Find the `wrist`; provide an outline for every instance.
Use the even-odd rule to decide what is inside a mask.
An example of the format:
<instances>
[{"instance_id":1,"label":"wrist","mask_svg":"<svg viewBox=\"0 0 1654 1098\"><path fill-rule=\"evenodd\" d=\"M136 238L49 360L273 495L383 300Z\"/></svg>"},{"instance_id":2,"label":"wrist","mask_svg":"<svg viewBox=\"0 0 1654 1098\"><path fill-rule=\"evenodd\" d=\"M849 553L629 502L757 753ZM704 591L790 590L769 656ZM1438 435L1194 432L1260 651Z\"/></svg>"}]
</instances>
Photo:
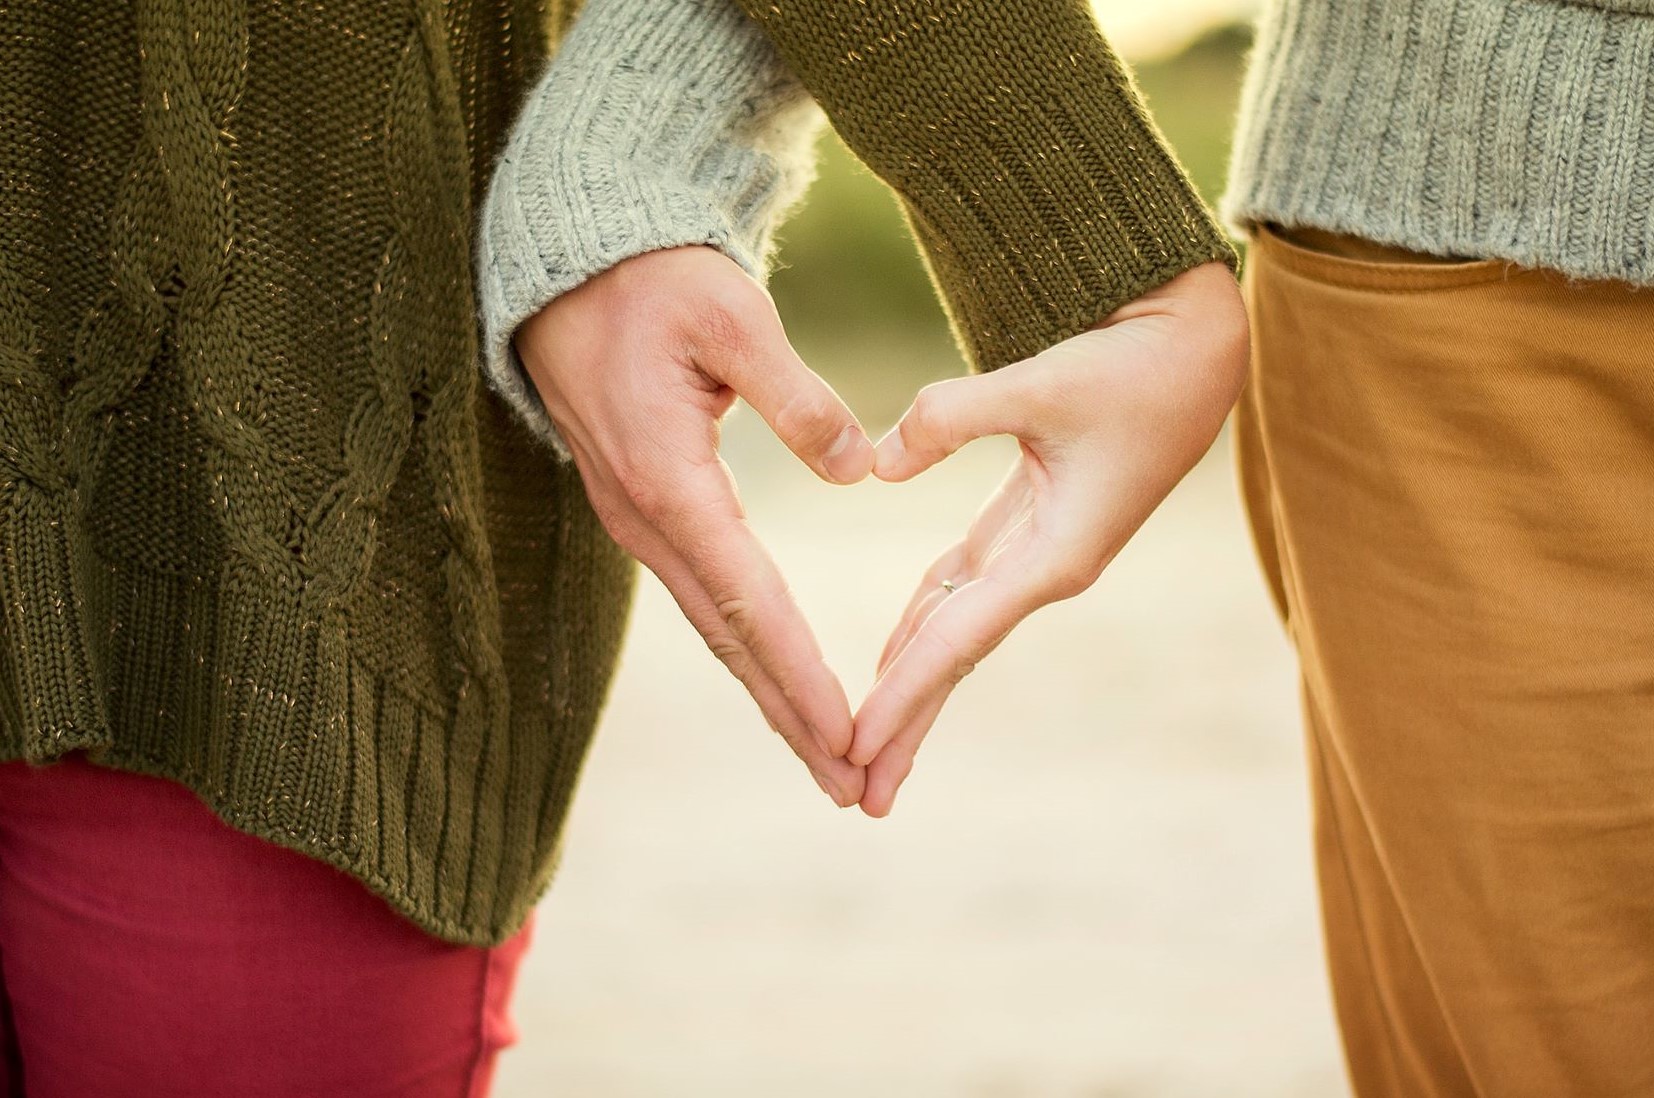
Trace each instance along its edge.
<instances>
[{"instance_id":1,"label":"wrist","mask_svg":"<svg viewBox=\"0 0 1654 1098\"><path fill-rule=\"evenodd\" d=\"M525 322L560 296L627 259L664 248L696 244L715 247L760 281L767 272L774 225L814 175L813 142L821 113L779 61L764 35L733 4L707 0L590 0L524 107L496 165L479 216L476 256L484 376L533 432L568 457L525 372L514 338Z\"/></svg>"}]
</instances>

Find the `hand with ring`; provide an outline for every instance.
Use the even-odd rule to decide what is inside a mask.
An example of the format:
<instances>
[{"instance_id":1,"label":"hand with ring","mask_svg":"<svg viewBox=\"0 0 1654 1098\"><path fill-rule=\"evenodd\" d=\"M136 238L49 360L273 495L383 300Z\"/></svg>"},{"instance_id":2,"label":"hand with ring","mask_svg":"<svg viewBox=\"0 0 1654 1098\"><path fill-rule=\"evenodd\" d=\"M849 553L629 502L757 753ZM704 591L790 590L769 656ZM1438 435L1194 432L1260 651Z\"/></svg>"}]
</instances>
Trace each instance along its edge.
<instances>
[{"instance_id":1,"label":"hand with ring","mask_svg":"<svg viewBox=\"0 0 1654 1098\"><path fill-rule=\"evenodd\" d=\"M848 762L868 767L860 805L869 816L886 815L920 745L953 689L1022 620L1039 607L1084 592L1163 498L1208 449L1241 388L1247 365L1249 330L1235 279L1222 263L1193 268L1119 309L1095 327L1034 357L985 373L928 385L877 448L874 474L887 481L906 481L979 436L1008 433L1019 438L1021 455L961 540L936 559L892 632L879 661L877 679L856 713Z\"/></svg>"}]
</instances>

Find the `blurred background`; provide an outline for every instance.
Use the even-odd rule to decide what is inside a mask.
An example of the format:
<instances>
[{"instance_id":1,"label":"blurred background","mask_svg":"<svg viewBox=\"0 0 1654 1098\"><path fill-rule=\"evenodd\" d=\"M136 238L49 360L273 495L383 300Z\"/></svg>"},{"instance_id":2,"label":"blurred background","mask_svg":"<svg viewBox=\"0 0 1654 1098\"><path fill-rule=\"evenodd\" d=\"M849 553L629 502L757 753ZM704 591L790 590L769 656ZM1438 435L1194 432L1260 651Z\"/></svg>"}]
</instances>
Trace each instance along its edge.
<instances>
[{"instance_id":1,"label":"blurred background","mask_svg":"<svg viewBox=\"0 0 1654 1098\"><path fill-rule=\"evenodd\" d=\"M646 571L614 693L572 815L561 872L542 908L515 1002L520 1041L501 1061L498 1098L700 1098L920 1098L1335 1097L1346 1092L1321 965L1293 665L1264 593L1238 506L1227 436L1222 438L1088 594L1038 612L962 685L929 738L891 816L879 822L829 804ZM724 444L755 527L773 551L855 704L867 689L884 637L930 559L958 537L1015 454L1010 439L983 439L909 485L823 486L778 445L749 408L732 415ZM964 370L891 195L826 135L820 179L788 227L773 290L798 350L842 393L877 439L923 384ZM1234 102L1250 39L1248 0L1101 0L1098 18L1132 66L1158 120L1208 199L1221 190Z\"/></svg>"}]
</instances>

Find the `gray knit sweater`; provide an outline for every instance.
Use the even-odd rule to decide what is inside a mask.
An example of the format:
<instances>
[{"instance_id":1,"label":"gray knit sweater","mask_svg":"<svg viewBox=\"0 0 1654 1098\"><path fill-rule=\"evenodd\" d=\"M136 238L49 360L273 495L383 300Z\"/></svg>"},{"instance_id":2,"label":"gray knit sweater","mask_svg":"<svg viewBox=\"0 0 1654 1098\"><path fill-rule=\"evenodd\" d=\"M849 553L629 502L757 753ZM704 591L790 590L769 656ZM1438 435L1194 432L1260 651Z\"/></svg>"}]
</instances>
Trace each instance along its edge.
<instances>
[{"instance_id":1,"label":"gray knit sweater","mask_svg":"<svg viewBox=\"0 0 1654 1098\"><path fill-rule=\"evenodd\" d=\"M775 226L815 175L814 141L826 119L767 38L732 0L586 0L576 23L516 118L480 211L477 238L478 293L485 379L563 461L571 458L512 344L515 329L553 299L622 260L651 250L694 243L716 247L761 281L767 276Z\"/></svg>"},{"instance_id":2,"label":"gray knit sweater","mask_svg":"<svg viewBox=\"0 0 1654 1098\"><path fill-rule=\"evenodd\" d=\"M1236 229L1263 220L1357 234L1373 240L1434 253L1503 258L1579 276L1654 285L1654 0L1273 0L1263 16L1243 95L1241 118L1222 215Z\"/></svg>"}]
</instances>

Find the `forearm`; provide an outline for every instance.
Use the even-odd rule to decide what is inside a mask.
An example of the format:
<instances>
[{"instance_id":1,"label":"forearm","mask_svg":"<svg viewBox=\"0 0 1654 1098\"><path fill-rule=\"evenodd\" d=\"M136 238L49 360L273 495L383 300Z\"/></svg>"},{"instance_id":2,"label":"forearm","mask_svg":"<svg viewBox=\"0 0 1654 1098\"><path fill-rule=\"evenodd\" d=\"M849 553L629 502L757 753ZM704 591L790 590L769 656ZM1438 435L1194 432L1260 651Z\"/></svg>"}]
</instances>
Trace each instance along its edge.
<instances>
[{"instance_id":1,"label":"forearm","mask_svg":"<svg viewBox=\"0 0 1654 1098\"><path fill-rule=\"evenodd\" d=\"M535 433L567 460L568 454L513 346L516 329L552 300L626 258L662 248L703 243L719 249L761 281L767 274L774 228L814 176L813 145L822 114L765 36L731 0L587 0L577 22L521 110L496 168L478 221L477 258L484 376Z\"/></svg>"},{"instance_id":2,"label":"forearm","mask_svg":"<svg viewBox=\"0 0 1654 1098\"><path fill-rule=\"evenodd\" d=\"M964 348L974 364L988 370L1025 357L1083 331L1124 303L1206 261L1237 262L1234 252L1155 128L1127 72L1100 34L1084 0L741 0L817 100L846 144L900 196Z\"/></svg>"}]
</instances>

